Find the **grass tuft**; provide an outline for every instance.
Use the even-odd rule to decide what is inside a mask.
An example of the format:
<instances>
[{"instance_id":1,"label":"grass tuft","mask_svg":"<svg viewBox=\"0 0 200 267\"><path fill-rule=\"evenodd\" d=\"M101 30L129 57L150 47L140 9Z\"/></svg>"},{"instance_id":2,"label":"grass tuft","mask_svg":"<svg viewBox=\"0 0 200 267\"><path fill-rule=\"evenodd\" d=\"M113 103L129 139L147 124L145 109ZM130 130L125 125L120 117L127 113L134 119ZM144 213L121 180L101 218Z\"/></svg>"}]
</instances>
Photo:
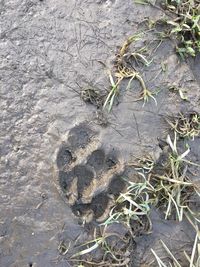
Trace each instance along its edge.
<instances>
[{"instance_id":1,"label":"grass tuft","mask_svg":"<svg viewBox=\"0 0 200 267\"><path fill-rule=\"evenodd\" d=\"M133 232L132 225L137 223L144 227L144 233L149 231L148 227L150 228L151 223L149 218L150 208L151 203L148 192L153 191L153 188L145 178L143 175L144 181L139 183L132 182L128 181L128 186L125 193L121 193L119 197L116 199L114 207L111 210L108 219L102 225L108 225L114 223L121 223L126 226L133 237L139 233Z\"/></svg>"},{"instance_id":2,"label":"grass tuft","mask_svg":"<svg viewBox=\"0 0 200 267\"><path fill-rule=\"evenodd\" d=\"M200 115L195 112L193 112L185 115L181 113L180 113L178 117L166 119L172 130L176 132L181 138L188 138L194 140L194 138L199 136L200 134Z\"/></svg>"},{"instance_id":3,"label":"grass tuft","mask_svg":"<svg viewBox=\"0 0 200 267\"><path fill-rule=\"evenodd\" d=\"M95 237L94 239L83 244L78 247L79 251L71 256L70 261L74 262L78 262L80 264L85 264L82 266L100 266L104 267L109 266L123 266L128 267L130 260L129 256L130 256L127 252L130 246L131 241L130 237L123 237L116 233L108 233L106 225L101 232L97 238L95 229ZM99 259L99 255L96 260L94 255L98 252L101 256Z\"/></svg>"},{"instance_id":4,"label":"grass tuft","mask_svg":"<svg viewBox=\"0 0 200 267\"><path fill-rule=\"evenodd\" d=\"M148 50L146 47L141 47L143 48L138 49L134 52L129 51L130 45L134 42L141 40L143 34L137 34L128 38L120 48L115 60L115 71L113 75L109 69L108 74L111 86L111 87L104 103L103 108L108 107L108 111L111 111L114 101L116 97L119 92L119 88L123 80L129 80L126 89L129 89L133 80L138 80L141 86L141 91L139 97L135 101L143 100L145 105L151 97L155 102L157 104L156 100L152 92L148 90L144 81L140 73L133 66L129 61L133 62L137 65L141 64L145 66L149 66L153 60L148 60L146 54Z\"/></svg>"},{"instance_id":5,"label":"grass tuft","mask_svg":"<svg viewBox=\"0 0 200 267\"><path fill-rule=\"evenodd\" d=\"M197 0L165 0L164 7L175 17L171 20L167 20L167 24L168 24L170 28L170 33L169 31L170 36L175 37L178 41L176 48L177 53L183 58L187 57L189 55L193 57L200 52L200 2Z\"/></svg>"}]
</instances>

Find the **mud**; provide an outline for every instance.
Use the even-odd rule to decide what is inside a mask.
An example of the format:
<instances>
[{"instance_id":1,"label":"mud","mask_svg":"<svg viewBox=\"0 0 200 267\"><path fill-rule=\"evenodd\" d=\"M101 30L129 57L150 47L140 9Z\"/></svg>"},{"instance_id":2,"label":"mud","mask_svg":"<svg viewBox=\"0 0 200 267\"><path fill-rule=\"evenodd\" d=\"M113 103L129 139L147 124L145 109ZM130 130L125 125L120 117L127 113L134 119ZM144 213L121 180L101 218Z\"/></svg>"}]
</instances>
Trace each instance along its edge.
<instances>
[{"instance_id":1,"label":"mud","mask_svg":"<svg viewBox=\"0 0 200 267\"><path fill-rule=\"evenodd\" d=\"M86 220L98 219L98 221L102 221L101 217L105 219L109 211L107 208L112 201L114 196L120 193L125 184L119 177L117 180L116 176L123 176L124 172L124 164L117 156L117 151L113 150L106 154L103 148L99 147L99 142L96 133L86 124L81 124L76 126L69 131L67 139L58 151L57 158L57 168L59 184L64 196L72 207L72 211L77 215L82 216L84 215Z\"/></svg>"},{"instance_id":2,"label":"mud","mask_svg":"<svg viewBox=\"0 0 200 267\"><path fill-rule=\"evenodd\" d=\"M97 119L100 115L94 105L87 104L80 97L80 88L84 89L91 85L105 93L109 85L108 77L100 61L111 66L118 47L131 35L140 30L146 17L160 18L163 12L148 6L135 5L132 0L123 1L119 0L92 1L88 0L6 0L0 0L0 91L1 95L0 136L0 174L0 267L36 267L73 266L68 260L67 256L60 255L58 248L61 241L72 246L80 236L85 235L87 240L88 233L80 222L85 221L101 220L109 210L112 197L118 195L123 189L123 183L119 179L127 162L138 156L149 155L157 159L160 152L158 139L166 138L166 122L162 119L164 115L176 114L180 111L199 111L199 57L187 63L181 62L175 54L172 43L166 40L157 50L152 64L147 71L143 69L143 77L151 90L160 89L156 97L158 106L151 100L143 107L143 102L134 102L140 85L135 81L130 90L126 91L124 86L121 91L119 100L110 114L106 114L106 127L102 127ZM191 248L193 232L190 226L172 221L163 221L158 212L152 214L154 225L152 234L137 237L132 266L147 266L152 259L150 248L159 248L158 239L168 240L173 251L180 253L180 243ZM177 93L170 93L167 88L170 83L187 89L188 102L182 101ZM200 142L198 138L191 147L192 158L198 162ZM161 72L161 61L167 65L167 72ZM151 41L153 33L144 37ZM176 242L170 239L175 236Z\"/></svg>"}]
</instances>

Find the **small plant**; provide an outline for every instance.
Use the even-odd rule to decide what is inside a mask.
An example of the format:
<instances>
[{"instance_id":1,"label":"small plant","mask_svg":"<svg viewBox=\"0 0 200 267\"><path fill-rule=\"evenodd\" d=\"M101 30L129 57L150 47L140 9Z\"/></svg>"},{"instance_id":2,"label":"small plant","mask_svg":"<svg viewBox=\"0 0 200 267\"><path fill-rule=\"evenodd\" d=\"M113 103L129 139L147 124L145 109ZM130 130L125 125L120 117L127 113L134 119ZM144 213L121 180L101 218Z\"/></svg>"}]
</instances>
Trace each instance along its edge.
<instances>
[{"instance_id":1,"label":"small plant","mask_svg":"<svg viewBox=\"0 0 200 267\"><path fill-rule=\"evenodd\" d=\"M102 106L102 101L103 97L104 96L100 95L100 92L94 88L90 87L83 89L80 94L82 99L86 102L94 105L98 107Z\"/></svg>"},{"instance_id":2,"label":"small plant","mask_svg":"<svg viewBox=\"0 0 200 267\"><path fill-rule=\"evenodd\" d=\"M129 68L118 68L118 70L115 74L115 75L120 81L120 82L124 79L129 79L129 81L126 89L129 89L133 80L136 79L139 81L142 89L139 95L139 98L136 99L136 101L143 100L145 105L146 102L148 102L149 98L152 98L155 102L157 106L157 102L154 96L153 97L153 93L148 90L143 79L139 73L134 70L133 70Z\"/></svg>"},{"instance_id":3,"label":"small plant","mask_svg":"<svg viewBox=\"0 0 200 267\"><path fill-rule=\"evenodd\" d=\"M114 207L111 210L108 219L102 225L108 225L114 223L122 223L127 227L133 237L137 234L132 230L132 224L136 224L138 223L146 228L146 223L148 220L148 226L151 225L149 217L150 210L150 206L151 202L149 198L149 191L153 191L152 187L142 174L141 174L145 182L135 183L129 181L127 189L125 193L121 193L119 197L116 199Z\"/></svg>"},{"instance_id":4,"label":"small plant","mask_svg":"<svg viewBox=\"0 0 200 267\"><path fill-rule=\"evenodd\" d=\"M146 56L144 55L147 51L147 48L145 47L138 49L134 52L129 52L129 48L132 43L141 39L142 34L137 34L128 38L120 48L115 60L115 71L113 76L110 70L108 72L111 88L108 94L104 103L103 108L108 107L108 111L111 111L116 95L119 93L119 88L123 80L128 79L129 81L126 89L129 89L133 80L138 80L140 84L142 89L139 98L135 101L144 100L144 104L151 98L157 103L153 93L148 90L143 79L141 75L129 62L132 61L139 65L140 64L147 66L151 65L151 61L147 60Z\"/></svg>"},{"instance_id":5,"label":"small plant","mask_svg":"<svg viewBox=\"0 0 200 267\"><path fill-rule=\"evenodd\" d=\"M170 87L169 85L169 90L172 92L178 93L181 99L185 101L189 100L188 99L186 95L184 94L188 92L182 88L180 88L175 85L171 85Z\"/></svg>"},{"instance_id":6,"label":"small plant","mask_svg":"<svg viewBox=\"0 0 200 267\"><path fill-rule=\"evenodd\" d=\"M107 105L108 107L108 111L110 112L111 110L116 96L119 92L119 85L123 78L122 79L118 79L117 82L115 82L112 75L110 71L109 72L109 78L111 86L110 92L108 94L104 103L103 107L104 109Z\"/></svg>"},{"instance_id":7,"label":"small plant","mask_svg":"<svg viewBox=\"0 0 200 267\"><path fill-rule=\"evenodd\" d=\"M166 161L160 172L156 172L156 168L152 171L151 176L151 183L154 187L156 197L155 200L155 204L160 207L161 205L165 210L165 219L170 218L175 213L177 221L182 221L184 211L188 210L189 200L191 194L198 194L197 189L187 176L187 171L188 165L200 166L187 160L185 157L189 154L190 150L189 147L183 154L179 154L177 150L177 135L175 131L175 137L173 143L169 135L167 139L171 152L168 152L166 156Z\"/></svg>"},{"instance_id":8,"label":"small plant","mask_svg":"<svg viewBox=\"0 0 200 267\"><path fill-rule=\"evenodd\" d=\"M127 253L130 246L131 241L130 237L123 237L116 233L108 233L106 227L104 227L102 232L97 235L96 230L95 231L95 238L92 240L82 244L78 247L79 251L71 256L71 261L75 263L76 261L80 264L85 264L82 266L100 266L104 267L115 266L129 266L130 259ZM102 256L95 259L94 253L99 249ZM120 243L120 245L116 244Z\"/></svg>"},{"instance_id":9,"label":"small plant","mask_svg":"<svg viewBox=\"0 0 200 267\"><path fill-rule=\"evenodd\" d=\"M140 63L146 66L150 65L152 61L148 61L145 55L145 54L148 50L147 47L143 47L139 49L138 50L137 48L135 52L130 52L129 50L129 46L135 41L141 40L143 34L137 34L127 39L120 49L119 53L116 57L115 65L116 69L116 71L115 76L119 79L121 80L129 78L129 82L127 86L127 90L129 88L131 84L134 79L138 80L141 86L142 90L140 94L140 97L135 101L141 100L143 99L145 104L147 102L149 98L152 98L156 103L156 99L153 97L153 93L152 93L148 90L142 77L135 69L131 63L130 65L131 60L135 61L136 65Z\"/></svg>"},{"instance_id":10,"label":"small plant","mask_svg":"<svg viewBox=\"0 0 200 267\"><path fill-rule=\"evenodd\" d=\"M194 57L200 50L200 15L199 11L200 7L200 4L198 0L166 0L165 4L165 8L169 11L174 15L174 20L167 20L167 24L171 26L170 33L171 36L175 36L178 41L177 45L176 50L180 55L183 58L188 55L192 56Z\"/></svg>"},{"instance_id":11,"label":"small plant","mask_svg":"<svg viewBox=\"0 0 200 267\"><path fill-rule=\"evenodd\" d=\"M147 0L135 0L135 3L142 4L148 4L158 9L162 9L168 15L164 18L156 21L151 20L149 25L150 29L155 28L162 25L166 29L163 31L157 32L162 40L169 37L175 39L177 42L176 47L176 51L181 57L183 59L188 56L195 57L200 51L200 5L199 0L165 0L161 1L161 7L156 5L154 0L154 2Z\"/></svg>"},{"instance_id":12,"label":"small plant","mask_svg":"<svg viewBox=\"0 0 200 267\"><path fill-rule=\"evenodd\" d=\"M166 119L172 130L176 132L181 138L189 138L194 140L194 138L200 135L200 115L194 112L190 113L185 115L181 113L180 113L178 117Z\"/></svg>"}]
</instances>

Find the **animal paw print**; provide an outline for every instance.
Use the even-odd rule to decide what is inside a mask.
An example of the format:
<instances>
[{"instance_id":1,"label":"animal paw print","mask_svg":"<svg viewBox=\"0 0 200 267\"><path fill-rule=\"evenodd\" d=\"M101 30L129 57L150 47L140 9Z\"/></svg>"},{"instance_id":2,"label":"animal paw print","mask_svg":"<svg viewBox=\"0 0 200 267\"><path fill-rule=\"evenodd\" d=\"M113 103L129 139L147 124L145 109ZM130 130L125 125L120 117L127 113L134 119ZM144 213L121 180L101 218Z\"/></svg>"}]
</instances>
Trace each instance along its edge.
<instances>
[{"instance_id":1,"label":"animal paw print","mask_svg":"<svg viewBox=\"0 0 200 267\"><path fill-rule=\"evenodd\" d=\"M81 123L70 130L66 142L62 144L57 154L57 160L56 160L58 171L59 186L68 203L71 207L74 214L82 218L87 222L94 220L100 222L105 220L108 215L110 210L113 205L114 200L125 187L125 182L120 178L124 172L124 164L119 158L117 150L111 150L110 152L106 153L99 143L97 132L93 130L85 123Z\"/></svg>"}]
</instances>

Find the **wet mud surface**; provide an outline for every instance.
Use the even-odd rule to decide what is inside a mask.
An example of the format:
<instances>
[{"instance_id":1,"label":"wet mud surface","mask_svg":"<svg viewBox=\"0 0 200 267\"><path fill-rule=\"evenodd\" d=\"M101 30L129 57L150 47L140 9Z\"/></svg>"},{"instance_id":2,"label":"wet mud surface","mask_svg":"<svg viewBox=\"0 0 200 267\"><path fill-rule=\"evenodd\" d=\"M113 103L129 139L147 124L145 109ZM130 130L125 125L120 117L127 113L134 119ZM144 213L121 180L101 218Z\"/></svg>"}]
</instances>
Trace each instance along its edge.
<instances>
[{"instance_id":1,"label":"wet mud surface","mask_svg":"<svg viewBox=\"0 0 200 267\"><path fill-rule=\"evenodd\" d=\"M151 90L160 89L156 96L157 106L151 99L144 107L142 102L136 102L135 98L139 85L135 80L130 90L121 89L119 100L110 114L106 114L106 128L100 124L96 106L83 102L78 92L90 86L105 91L109 84L108 78L100 61L111 66L118 47L131 35L140 30L146 17L161 18L162 12L149 6L136 5L130 0L104 0L93 1L87 0L42 0L0 0L0 104L1 108L0 121L1 128L0 139L0 267L36 267L73 266L66 256L60 255L58 248L61 242L73 245L79 236L90 236L81 222L101 222L108 214L113 198L123 191L124 183L119 178L126 170L126 164L133 158L145 155L150 155L157 160L160 154L159 139L165 138L167 127L162 116L191 111L200 112L200 95L199 84L200 68L199 57L188 62L180 62L169 39L162 43L156 51L153 64L141 74ZM159 211L152 212L153 230L149 235L137 236L134 247L134 258L131 266L147 266L152 261L151 248L159 249L159 239L163 239L175 253L179 253L181 244L190 250L195 235L186 222L164 221ZM169 83L186 88L188 101L182 101L179 96L167 89ZM196 138L191 144L191 155L194 162L200 162L200 139ZM168 65L165 72L161 72L161 61ZM151 32L146 38L153 39Z\"/></svg>"},{"instance_id":2,"label":"wet mud surface","mask_svg":"<svg viewBox=\"0 0 200 267\"><path fill-rule=\"evenodd\" d=\"M109 211L109 202L113 202L111 197L118 194L122 191L124 182L118 177L123 176L124 170L124 166L117 156L117 152L113 150L106 154L103 148L99 147L99 143L95 132L90 129L87 123L76 126L70 130L66 142L61 147L58 152L57 159L58 176L60 187L69 204L72 206L72 211L77 215L86 217L86 220L91 220L96 219L103 222L107 216Z\"/></svg>"}]
</instances>

